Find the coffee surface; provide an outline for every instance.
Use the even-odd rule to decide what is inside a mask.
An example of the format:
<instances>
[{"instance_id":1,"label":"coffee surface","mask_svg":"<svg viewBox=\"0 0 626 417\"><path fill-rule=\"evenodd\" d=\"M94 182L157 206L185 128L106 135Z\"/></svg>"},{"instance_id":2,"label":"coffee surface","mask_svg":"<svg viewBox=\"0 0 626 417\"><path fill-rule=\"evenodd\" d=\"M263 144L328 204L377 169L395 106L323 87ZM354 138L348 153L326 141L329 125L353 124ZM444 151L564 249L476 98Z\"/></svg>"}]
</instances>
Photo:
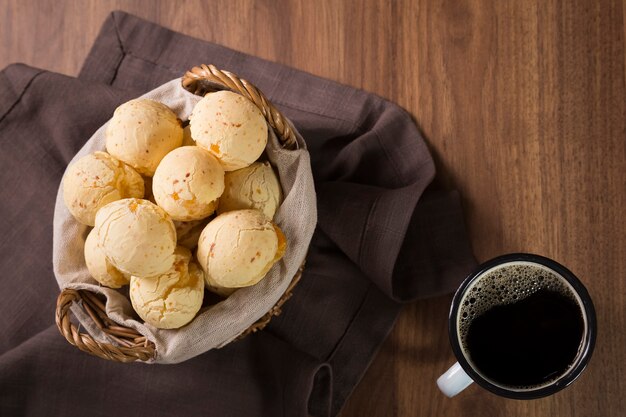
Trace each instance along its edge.
<instances>
[{"instance_id":1,"label":"coffee surface","mask_svg":"<svg viewBox=\"0 0 626 417\"><path fill-rule=\"evenodd\" d=\"M584 323L581 310L575 297L562 278L548 270L537 266L525 264L514 264L493 271L480 279L477 284L469 288L460 308L459 323L462 347L479 373L497 383L509 387L524 389L548 383L563 375L576 358L583 337Z\"/></svg>"}]
</instances>

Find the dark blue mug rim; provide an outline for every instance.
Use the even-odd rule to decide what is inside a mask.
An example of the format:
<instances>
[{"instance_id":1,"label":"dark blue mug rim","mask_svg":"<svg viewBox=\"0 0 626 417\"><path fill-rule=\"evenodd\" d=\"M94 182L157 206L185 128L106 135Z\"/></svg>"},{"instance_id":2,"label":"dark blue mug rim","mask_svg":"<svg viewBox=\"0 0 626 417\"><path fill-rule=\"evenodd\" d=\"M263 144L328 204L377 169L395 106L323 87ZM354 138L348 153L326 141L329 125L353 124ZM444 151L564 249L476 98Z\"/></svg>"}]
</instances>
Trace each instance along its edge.
<instances>
[{"instance_id":1,"label":"dark blue mug rim","mask_svg":"<svg viewBox=\"0 0 626 417\"><path fill-rule=\"evenodd\" d=\"M493 393L505 397L515 399L534 399L551 395L565 388L577 379L588 364L595 346L597 334L597 326L595 310L590 295L580 280L568 268L553 260L539 255L527 253L511 253L494 258L479 265L460 285L453 298L449 315L449 336L451 345L458 362L474 382ZM576 363L561 377L551 384L535 389L520 391L504 388L494 384L480 375L466 359L459 343L457 324L457 317L460 306L460 302L468 286L489 269L502 264L521 261L539 264L553 270L562 276L574 289L580 298L587 318L587 331L581 353Z\"/></svg>"}]
</instances>

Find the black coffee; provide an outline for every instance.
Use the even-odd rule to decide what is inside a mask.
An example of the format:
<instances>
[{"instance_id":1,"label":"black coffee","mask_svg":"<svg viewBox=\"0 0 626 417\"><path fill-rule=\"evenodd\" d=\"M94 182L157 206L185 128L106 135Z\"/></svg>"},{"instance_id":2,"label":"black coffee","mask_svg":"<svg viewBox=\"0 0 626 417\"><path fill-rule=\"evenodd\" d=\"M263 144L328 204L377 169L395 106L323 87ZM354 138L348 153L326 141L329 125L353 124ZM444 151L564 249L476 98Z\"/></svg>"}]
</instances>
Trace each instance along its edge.
<instances>
[{"instance_id":1,"label":"black coffee","mask_svg":"<svg viewBox=\"0 0 626 417\"><path fill-rule=\"evenodd\" d=\"M545 269L529 264L514 264L497 269L492 275L481 278L479 284L470 288L460 311L462 345L477 370L484 376L499 384L511 387L528 388L550 382L562 375L574 362L583 338L584 324L581 310L572 292L556 275Z\"/></svg>"}]
</instances>

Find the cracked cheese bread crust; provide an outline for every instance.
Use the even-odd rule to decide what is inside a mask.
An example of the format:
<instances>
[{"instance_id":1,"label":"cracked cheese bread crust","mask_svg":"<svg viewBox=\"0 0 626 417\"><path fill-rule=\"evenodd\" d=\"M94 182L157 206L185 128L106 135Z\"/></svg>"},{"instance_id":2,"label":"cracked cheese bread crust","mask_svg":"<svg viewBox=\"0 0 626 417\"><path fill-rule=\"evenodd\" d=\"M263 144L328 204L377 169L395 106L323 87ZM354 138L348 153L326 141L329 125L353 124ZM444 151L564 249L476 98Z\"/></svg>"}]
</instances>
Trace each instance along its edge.
<instances>
[{"instance_id":1,"label":"cracked cheese bread crust","mask_svg":"<svg viewBox=\"0 0 626 417\"><path fill-rule=\"evenodd\" d=\"M193 319L201 307L204 294L204 282L202 270L191 259L191 251L179 245L174 252L174 262L171 268L164 273L153 277L131 277L129 293L133 307L140 317L148 324L161 329L174 329L182 327Z\"/></svg>"},{"instance_id":2,"label":"cracked cheese bread crust","mask_svg":"<svg viewBox=\"0 0 626 417\"><path fill-rule=\"evenodd\" d=\"M197 146L185 146L176 149L167 154L156 169L152 184L153 194L158 205L164 209L174 220L183 221L200 220L210 215L215 211L216 201L222 194L224 190L224 171L217 159L209 152Z\"/></svg>"},{"instance_id":3,"label":"cracked cheese bread crust","mask_svg":"<svg viewBox=\"0 0 626 417\"><path fill-rule=\"evenodd\" d=\"M171 267L174 261L174 251L176 247L176 231L173 222L164 210L149 201L141 199L123 199L109 204L100 209L96 216L96 228L98 232L98 244L103 250L108 260L118 269L126 274L138 276L154 276L165 272Z\"/></svg>"},{"instance_id":4,"label":"cracked cheese bread crust","mask_svg":"<svg viewBox=\"0 0 626 417\"><path fill-rule=\"evenodd\" d=\"M120 105L116 110L105 131L106 149L112 155L136 169L141 175L152 176L163 157L172 150L182 145L183 139L183 128L175 113L167 106L159 102L147 99L135 99Z\"/></svg>"},{"instance_id":5,"label":"cracked cheese bread crust","mask_svg":"<svg viewBox=\"0 0 626 417\"><path fill-rule=\"evenodd\" d=\"M81 158L69 167L63 178L63 199L69 211L80 223L90 226L94 225L97 211L108 203L125 198L144 198L144 183L142 178L134 169L108 154L104 152L95 152Z\"/></svg>"},{"instance_id":6,"label":"cracked cheese bread crust","mask_svg":"<svg viewBox=\"0 0 626 417\"><path fill-rule=\"evenodd\" d=\"M130 276L124 274L112 265L106 258L104 253L98 244L97 231L95 228L91 230L86 239L84 249L84 255L87 268L94 279L103 285L112 288L119 288L130 283Z\"/></svg>"},{"instance_id":7,"label":"cracked cheese bread crust","mask_svg":"<svg viewBox=\"0 0 626 417\"><path fill-rule=\"evenodd\" d=\"M259 282L284 253L286 242L282 233L278 234L275 225L262 213L256 210L238 210L225 213L218 216L207 225L201 234L198 244L197 259L205 274L205 280L209 289L220 288L239 288L253 285Z\"/></svg>"},{"instance_id":8,"label":"cracked cheese bread crust","mask_svg":"<svg viewBox=\"0 0 626 417\"><path fill-rule=\"evenodd\" d=\"M228 91L219 91L213 93L209 93L196 104L190 116L190 128L191 134L197 145L211 152L221 163L225 171L232 171L246 167L258 159L265 149L268 138L268 129L266 121L261 112L250 100L239 94Z\"/></svg>"},{"instance_id":9,"label":"cracked cheese bread crust","mask_svg":"<svg viewBox=\"0 0 626 417\"><path fill-rule=\"evenodd\" d=\"M249 166L235 171L227 172L225 176L225 188L223 193L219 200L217 210L218 214L230 211L244 209L255 209L264 213L268 218L273 219L276 211L282 201L282 190L278 179L271 165L267 162L255 162Z\"/></svg>"}]
</instances>

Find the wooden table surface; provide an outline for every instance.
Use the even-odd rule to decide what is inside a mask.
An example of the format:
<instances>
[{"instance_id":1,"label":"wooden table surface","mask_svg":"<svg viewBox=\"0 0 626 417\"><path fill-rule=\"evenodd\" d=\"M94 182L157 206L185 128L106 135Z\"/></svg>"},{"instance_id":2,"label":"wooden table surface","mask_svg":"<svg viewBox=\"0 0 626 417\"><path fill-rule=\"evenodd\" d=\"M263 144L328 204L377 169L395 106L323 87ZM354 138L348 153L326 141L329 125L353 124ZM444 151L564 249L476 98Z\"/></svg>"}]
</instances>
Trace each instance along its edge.
<instances>
[{"instance_id":1,"label":"wooden table surface","mask_svg":"<svg viewBox=\"0 0 626 417\"><path fill-rule=\"evenodd\" d=\"M618 0L524 1L436 0L376 1L206 1L0 0L0 68L14 61L75 76L109 11L121 9L181 32L373 92L401 105L414 116L434 155L442 182L461 191L474 254L482 261L503 253L524 251L542 254L564 263L580 277L594 298L600 328L595 353L587 370L570 388L548 398L530 401L505 400L474 386L451 400L439 393L434 380L455 361L445 333L450 296L407 304L392 333L342 412L342 416L626 416L626 139L625 36L626 4Z\"/></svg>"}]
</instances>

